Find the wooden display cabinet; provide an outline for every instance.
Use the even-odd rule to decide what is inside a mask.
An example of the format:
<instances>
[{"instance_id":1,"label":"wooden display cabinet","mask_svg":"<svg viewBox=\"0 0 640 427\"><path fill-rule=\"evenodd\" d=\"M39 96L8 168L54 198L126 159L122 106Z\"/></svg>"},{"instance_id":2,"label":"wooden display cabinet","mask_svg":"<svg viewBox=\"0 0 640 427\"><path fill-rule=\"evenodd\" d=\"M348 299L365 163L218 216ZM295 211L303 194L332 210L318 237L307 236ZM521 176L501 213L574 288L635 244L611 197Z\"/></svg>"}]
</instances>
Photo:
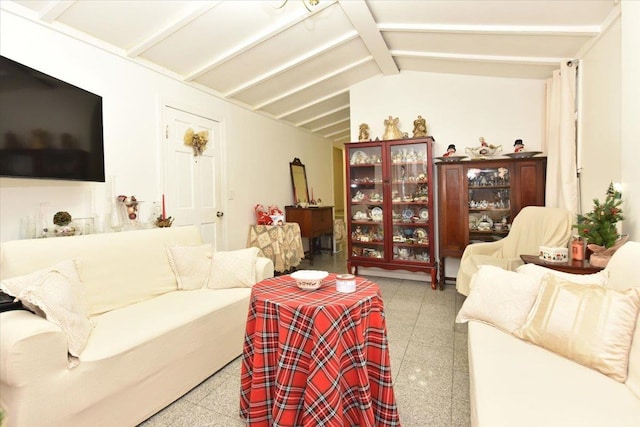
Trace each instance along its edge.
<instances>
[{"instance_id":1,"label":"wooden display cabinet","mask_svg":"<svg viewBox=\"0 0 640 427\"><path fill-rule=\"evenodd\" d=\"M433 241L434 237L432 187L432 137L371 142L346 143L347 214L348 256L348 271L358 274L358 267L376 267L386 269L399 269L430 274L433 289L437 287L437 267Z\"/></svg>"},{"instance_id":2,"label":"wooden display cabinet","mask_svg":"<svg viewBox=\"0 0 640 427\"><path fill-rule=\"evenodd\" d=\"M546 157L533 157L522 159L502 158L487 160L477 160L436 163L438 182L438 203L440 284L443 288L446 277L444 261L446 257L460 258L468 244L479 242L494 241L504 238L508 233L512 221L522 208L532 205L543 206L545 202L546 168Z\"/></svg>"}]
</instances>

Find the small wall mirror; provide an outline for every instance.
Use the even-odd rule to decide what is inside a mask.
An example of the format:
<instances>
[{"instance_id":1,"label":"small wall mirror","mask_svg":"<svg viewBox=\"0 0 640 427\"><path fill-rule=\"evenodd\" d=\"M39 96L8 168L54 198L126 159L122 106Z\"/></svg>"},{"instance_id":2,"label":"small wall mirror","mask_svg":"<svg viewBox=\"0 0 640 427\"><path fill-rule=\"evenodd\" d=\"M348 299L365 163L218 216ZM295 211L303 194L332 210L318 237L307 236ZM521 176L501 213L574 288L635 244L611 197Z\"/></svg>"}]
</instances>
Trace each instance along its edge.
<instances>
[{"instance_id":1,"label":"small wall mirror","mask_svg":"<svg viewBox=\"0 0 640 427\"><path fill-rule=\"evenodd\" d=\"M295 158L290 164L290 170L293 189L294 197L294 205L301 203L309 203L309 196L305 165L301 163L300 158Z\"/></svg>"}]
</instances>

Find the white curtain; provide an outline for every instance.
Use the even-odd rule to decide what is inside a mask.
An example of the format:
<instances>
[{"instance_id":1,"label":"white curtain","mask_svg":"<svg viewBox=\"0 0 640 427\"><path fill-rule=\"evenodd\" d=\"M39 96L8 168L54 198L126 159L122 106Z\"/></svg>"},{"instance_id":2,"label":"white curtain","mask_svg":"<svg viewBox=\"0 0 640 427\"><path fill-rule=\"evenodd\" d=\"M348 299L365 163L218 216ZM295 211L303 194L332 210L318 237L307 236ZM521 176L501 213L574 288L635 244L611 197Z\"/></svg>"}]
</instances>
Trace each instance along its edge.
<instances>
[{"instance_id":1,"label":"white curtain","mask_svg":"<svg viewBox=\"0 0 640 427\"><path fill-rule=\"evenodd\" d=\"M578 63L577 61L570 62L562 61L560 70L554 71L552 78L547 80L546 89L546 117L545 140L543 144L543 149L547 154L546 199L546 207L563 207L574 213L578 213L578 183L576 167L576 74Z\"/></svg>"}]
</instances>

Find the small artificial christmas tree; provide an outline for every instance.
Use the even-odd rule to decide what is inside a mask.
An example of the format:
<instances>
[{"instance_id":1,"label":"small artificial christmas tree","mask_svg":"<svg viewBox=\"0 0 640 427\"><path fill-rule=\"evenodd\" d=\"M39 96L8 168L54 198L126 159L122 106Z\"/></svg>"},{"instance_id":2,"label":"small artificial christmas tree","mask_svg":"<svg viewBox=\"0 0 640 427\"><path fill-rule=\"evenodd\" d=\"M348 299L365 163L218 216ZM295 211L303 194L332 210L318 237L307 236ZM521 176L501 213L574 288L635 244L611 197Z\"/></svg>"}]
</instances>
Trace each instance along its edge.
<instances>
[{"instance_id":1,"label":"small artificial christmas tree","mask_svg":"<svg viewBox=\"0 0 640 427\"><path fill-rule=\"evenodd\" d=\"M594 209L590 212L584 215L578 215L577 225L572 226L578 230L579 236L585 239L588 243L608 248L613 247L620 237L616 227L617 222L624 219L620 206L622 203L621 193L610 184L607 191L604 203L601 203L597 198L593 200L594 204Z\"/></svg>"}]
</instances>

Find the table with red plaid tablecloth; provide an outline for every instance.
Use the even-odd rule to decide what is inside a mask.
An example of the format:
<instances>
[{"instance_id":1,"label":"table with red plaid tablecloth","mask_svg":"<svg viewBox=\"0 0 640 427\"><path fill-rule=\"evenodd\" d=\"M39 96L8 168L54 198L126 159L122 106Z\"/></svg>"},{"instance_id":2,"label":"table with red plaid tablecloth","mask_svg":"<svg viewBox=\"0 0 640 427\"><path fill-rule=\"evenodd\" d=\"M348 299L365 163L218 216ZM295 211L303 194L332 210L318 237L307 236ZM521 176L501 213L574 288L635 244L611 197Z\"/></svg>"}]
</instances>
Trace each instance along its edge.
<instances>
[{"instance_id":1,"label":"table with red plaid tablecloth","mask_svg":"<svg viewBox=\"0 0 640 427\"><path fill-rule=\"evenodd\" d=\"M319 289L312 291L299 290L289 274L265 280L253 286L247 320L241 370L240 415L252 426L401 426L393 391L383 303L379 287L374 283L363 278L356 277L356 293L341 293L336 291L336 276L330 273Z\"/></svg>"}]
</instances>

